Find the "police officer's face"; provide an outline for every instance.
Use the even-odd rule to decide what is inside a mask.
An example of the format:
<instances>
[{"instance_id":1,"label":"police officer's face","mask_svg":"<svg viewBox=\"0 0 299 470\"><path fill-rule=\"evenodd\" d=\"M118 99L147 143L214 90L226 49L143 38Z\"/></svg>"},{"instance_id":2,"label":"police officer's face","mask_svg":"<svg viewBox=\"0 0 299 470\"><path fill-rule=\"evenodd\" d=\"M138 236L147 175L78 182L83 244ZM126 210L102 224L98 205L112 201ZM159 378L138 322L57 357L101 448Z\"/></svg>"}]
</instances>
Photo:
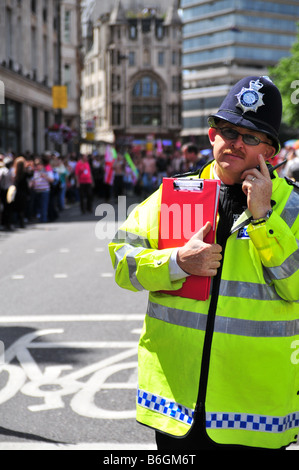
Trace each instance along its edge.
<instances>
[{"instance_id":1,"label":"police officer's face","mask_svg":"<svg viewBox=\"0 0 299 470\"><path fill-rule=\"evenodd\" d=\"M209 128L209 135L210 141L213 148L213 152L216 163L216 173L224 183L228 184L241 183L240 175L246 170L258 166L258 155L261 154L266 161L275 154L275 149L271 144L271 142L264 133L254 131L240 127L234 125L224 121L220 121L217 128ZM239 133L233 138L227 138L223 133L224 128L233 129ZM259 145L251 145L245 142L251 142L255 141L247 135L260 139Z\"/></svg>"}]
</instances>

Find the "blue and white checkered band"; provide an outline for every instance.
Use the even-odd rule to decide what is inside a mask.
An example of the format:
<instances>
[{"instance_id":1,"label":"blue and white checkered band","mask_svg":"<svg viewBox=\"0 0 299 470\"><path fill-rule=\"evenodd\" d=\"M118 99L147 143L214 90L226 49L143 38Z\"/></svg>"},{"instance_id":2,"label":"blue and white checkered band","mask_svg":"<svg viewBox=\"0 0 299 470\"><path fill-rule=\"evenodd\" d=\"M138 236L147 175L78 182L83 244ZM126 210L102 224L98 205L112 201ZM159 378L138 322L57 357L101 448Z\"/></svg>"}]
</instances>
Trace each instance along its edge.
<instances>
[{"instance_id":1,"label":"blue and white checkered band","mask_svg":"<svg viewBox=\"0 0 299 470\"><path fill-rule=\"evenodd\" d=\"M263 98L263 94L259 92L259 89L263 87L263 84L258 80L255 81L251 80L249 88L243 88L239 93L235 95L238 100L238 106L242 109L243 113L250 111L257 112L258 108L264 105Z\"/></svg>"},{"instance_id":2,"label":"blue and white checkered band","mask_svg":"<svg viewBox=\"0 0 299 470\"><path fill-rule=\"evenodd\" d=\"M262 432L281 433L291 429L299 428L299 412L295 412L284 416L272 416L252 414L227 412L206 412L206 429L225 429L246 430ZM137 391L137 404L140 406L191 426L193 421L194 414L194 410L186 407L173 401L155 394L139 389Z\"/></svg>"},{"instance_id":3,"label":"blue and white checkered band","mask_svg":"<svg viewBox=\"0 0 299 470\"><path fill-rule=\"evenodd\" d=\"M137 394L137 401L138 405L151 410L167 416L176 420L184 423L188 425L192 425L193 415L193 409L189 409L184 406L157 395L152 394L143 390L138 389Z\"/></svg>"},{"instance_id":4,"label":"blue and white checkered band","mask_svg":"<svg viewBox=\"0 0 299 470\"><path fill-rule=\"evenodd\" d=\"M278 416L280 417L248 414L242 413L207 413L206 427L212 429L236 429L277 433L284 432L289 429L298 428L299 424L299 413L295 412L286 416Z\"/></svg>"}]
</instances>

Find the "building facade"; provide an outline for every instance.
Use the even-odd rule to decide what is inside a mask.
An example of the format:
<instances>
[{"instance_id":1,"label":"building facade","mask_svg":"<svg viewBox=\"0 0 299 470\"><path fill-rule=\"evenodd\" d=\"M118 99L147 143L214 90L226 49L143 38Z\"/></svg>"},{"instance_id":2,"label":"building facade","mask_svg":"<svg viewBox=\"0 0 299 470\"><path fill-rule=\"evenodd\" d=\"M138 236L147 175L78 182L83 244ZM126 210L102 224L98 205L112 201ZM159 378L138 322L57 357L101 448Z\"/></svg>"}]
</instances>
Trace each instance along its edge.
<instances>
[{"instance_id":1,"label":"building facade","mask_svg":"<svg viewBox=\"0 0 299 470\"><path fill-rule=\"evenodd\" d=\"M268 67L276 65L281 58L289 55L291 46L296 39L297 29L296 24L299 20L299 0L212 0L181 0L180 5L183 11L183 99L183 123L182 138L186 140L191 139L204 148L208 143L207 137L207 116L212 112L216 111L230 88L235 82L247 75L269 75Z\"/></svg>"},{"instance_id":2,"label":"building facade","mask_svg":"<svg viewBox=\"0 0 299 470\"><path fill-rule=\"evenodd\" d=\"M82 81L83 87L82 109L83 121L83 132L86 138L85 142L96 145L103 141L124 147L140 146L154 149L157 144L171 148L179 137L181 126L181 20L177 11L177 2L172 0L166 8L156 4L149 8L149 2L144 2L148 8L136 7L129 8L121 1L117 1L112 10L102 14L91 23L86 40L86 54Z\"/></svg>"},{"instance_id":3,"label":"building facade","mask_svg":"<svg viewBox=\"0 0 299 470\"><path fill-rule=\"evenodd\" d=\"M55 122L64 124L70 128L79 130L80 126L80 45L81 39L80 0L1 0L0 5L0 78L4 93L0 106L0 152L13 152L17 154L27 152L39 154L46 150L55 148L55 139L50 138L47 131ZM61 110L53 108L52 89L53 85L65 85L68 91L67 102L67 107Z\"/></svg>"}]
</instances>

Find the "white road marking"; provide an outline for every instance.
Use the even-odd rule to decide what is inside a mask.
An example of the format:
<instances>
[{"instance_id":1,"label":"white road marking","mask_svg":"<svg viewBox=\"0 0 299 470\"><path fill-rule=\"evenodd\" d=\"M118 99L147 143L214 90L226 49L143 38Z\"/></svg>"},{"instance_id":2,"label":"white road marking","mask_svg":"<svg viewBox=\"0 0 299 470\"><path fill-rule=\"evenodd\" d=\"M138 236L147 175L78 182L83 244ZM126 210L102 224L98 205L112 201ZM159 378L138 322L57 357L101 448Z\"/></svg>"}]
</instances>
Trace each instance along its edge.
<instances>
[{"instance_id":1,"label":"white road marking","mask_svg":"<svg viewBox=\"0 0 299 470\"><path fill-rule=\"evenodd\" d=\"M32 254L36 253L36 250L34 249L27 249L25 252L28 254Z\"/></svg>"},{"instance_id":2,"label":"white road marking","mask_svg":"<svg viewBox=\"0 0 299 470\"><path fill-rule=\"evenodd\" d=\"M113 277L113 273L103 273L102 272L101 277L105 277L108 278Z\"/></svg>"},{"instance_id":3,"label":"white road marking","mask_svg":"<svg viewBox=\"0 0 299 470\"><path fill-rule=\"evenodd\" d=\"M107 314L66 315L34 315L26 316L16 315L0 316L0 323L19 323L52 322L92 322L97 321L101 322L114 321L144 321L145 313L125 314L112 314L107 313Z\"/></svg>"},{"instance_id":4,"label":"white road marking","mask_svg":"<svg viewBox=\"0 0 299 470\"><path fill-rule=\"evenodd\" d=\"M95 252L104 252L104 248L95 248Z\"/></svg>"},{"instance_id":5,"label":"white road marking","mask_svg":"<svg viewBox=\"0 0 299 470\"><path fill-rule=\"evenodd\" d=\"M65 273L56 273L55 275L54 273L54 278L57 279L64 279L68 277L69 276Z\"/></svg>"},{"instance_id":6,"label":"white road marking","mask_svg":"<svg viewBox=\"0 0 299 470\"><path fill-rule=\"evenodd\" d=\"M156 450L155 444L139 443L120 444L107 442L95 443L62 444L56 443L58 444L40 443L24 443L4 442L0 444L0 450L106 450L146 450Z\"/></svg>"},{"instance_id":7,"label":"white road marking","mask_svg":"<svg viewBox=\"0 0 299 470\"><path fill-rule=\"evenodd\" d=\"M12 275L11 278L13 280L20 280L24 279L25 276L21 274L17 275Z\"/></svg>"},{"instance_id":8,"label":"white road marking","mask_svg":"<svg viewBox=\"0 0 299 470\"><path fill-rule=\"evenodd\" d=\"M62 248L58 251L61 253L68 253L71 251L67 248Z\"/></svg>"}]
</instances>

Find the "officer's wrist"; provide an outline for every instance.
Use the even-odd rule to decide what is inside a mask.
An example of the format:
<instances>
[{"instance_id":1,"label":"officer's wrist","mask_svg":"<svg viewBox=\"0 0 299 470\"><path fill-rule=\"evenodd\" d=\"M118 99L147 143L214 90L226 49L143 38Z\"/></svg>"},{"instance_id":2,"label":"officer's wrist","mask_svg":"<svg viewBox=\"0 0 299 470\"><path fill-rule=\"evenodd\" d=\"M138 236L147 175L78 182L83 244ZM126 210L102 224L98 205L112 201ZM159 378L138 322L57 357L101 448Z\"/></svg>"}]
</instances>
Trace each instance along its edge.
<instances>
[{"instance_id":1,"label":"officer's wrist","mask_svg":"<svg viewBox=\"0 0 299 470\"><path fill-rule=\"evenodd\" d=\"M266 222L270 217L273 211L272 209L268 209L265 214L265 215L261 217L257 217L252 219L251 222L252 225L258 225Z\"/></svg>"}]
</instances>

